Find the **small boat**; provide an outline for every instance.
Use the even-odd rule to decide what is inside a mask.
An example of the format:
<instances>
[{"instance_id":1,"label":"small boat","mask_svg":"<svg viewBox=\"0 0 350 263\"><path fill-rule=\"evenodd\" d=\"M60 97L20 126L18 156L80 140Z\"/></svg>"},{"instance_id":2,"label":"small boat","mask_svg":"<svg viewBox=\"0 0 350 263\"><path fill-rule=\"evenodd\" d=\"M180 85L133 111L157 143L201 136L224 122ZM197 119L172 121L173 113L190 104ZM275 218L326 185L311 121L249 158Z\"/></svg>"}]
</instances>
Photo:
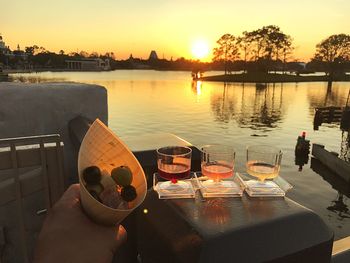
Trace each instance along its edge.
<instances>
[{"instance_id":1,"label":"small boat","mask_svg":"<svg viewBox=\"0 0 350 263\"><path fill-rule=\"evenodd\" d=\"M191 75L193 80L197 80L203 77L203 72L199 70L193 70L191 73Z\"/></svg>"}]
</instances>

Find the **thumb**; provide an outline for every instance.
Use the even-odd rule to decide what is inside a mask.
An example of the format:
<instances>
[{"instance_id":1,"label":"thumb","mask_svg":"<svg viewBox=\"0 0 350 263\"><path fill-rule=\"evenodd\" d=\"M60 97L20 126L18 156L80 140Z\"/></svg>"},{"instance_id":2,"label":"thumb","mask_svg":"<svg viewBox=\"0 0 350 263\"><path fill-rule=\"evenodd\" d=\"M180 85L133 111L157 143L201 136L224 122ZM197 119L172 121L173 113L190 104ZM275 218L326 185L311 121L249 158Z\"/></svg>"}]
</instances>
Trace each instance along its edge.
<instances>
[{"instance_id":1,"label":"thumb","mask_svg":"<svg viewBox=\"0 0 350 263\"><path fill-rule=\"evenodd\" d=\"M122 225L119 225L116 230L116 235L114 241L113 248L114 252L117 251L120 246L126 241L127 237L127 233L125 229Z\"/></svg>"}]
</instances>

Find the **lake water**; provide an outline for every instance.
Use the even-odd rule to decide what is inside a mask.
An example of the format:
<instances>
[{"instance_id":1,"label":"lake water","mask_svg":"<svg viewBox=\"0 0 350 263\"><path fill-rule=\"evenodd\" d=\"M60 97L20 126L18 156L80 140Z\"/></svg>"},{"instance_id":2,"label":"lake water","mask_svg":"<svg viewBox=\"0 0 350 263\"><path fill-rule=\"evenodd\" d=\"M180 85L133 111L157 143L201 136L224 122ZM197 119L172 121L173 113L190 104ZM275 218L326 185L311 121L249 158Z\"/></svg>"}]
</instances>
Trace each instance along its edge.
<instances>
[{"instance_id":1,"label":"lake water","mask_svg":"<svg viewBox=\"0 0 350 263\"><path fill-rule=\"evenodd\" d=\"M313 210L323 218L334 230L336 239L350 235L350 213L348 209L350 193L350 187L313 161L313 168L310 167L310 158L300 173L295 162L294 149L297 137L303 131L307 131L307 137L311 142L324 144L327 149L349 156L349 134L341 131L338 124L323 124L317 132L313 130L314 107L333 106L345 106L350 88L350 83L342 82L334 83L330 89L326 83L293 83L261 85L235 83L229 84L209 82L192 82L189 72L175 72L127 70L108 72L73 72L39 73L12 75L15 79L34 82L63 80L99 84L106 87L108 91L109 125L120 137L147 133L162 132L173 133L198 146L213 143L232 144L236 150L236 171L244 171L245 151L247 145L258 144L267 144L280 147L283 151L281 175L295 187L287 195L292 199ZM318 168L323 171L322 176L313 171Z\"/></svg>"}]
</instances>

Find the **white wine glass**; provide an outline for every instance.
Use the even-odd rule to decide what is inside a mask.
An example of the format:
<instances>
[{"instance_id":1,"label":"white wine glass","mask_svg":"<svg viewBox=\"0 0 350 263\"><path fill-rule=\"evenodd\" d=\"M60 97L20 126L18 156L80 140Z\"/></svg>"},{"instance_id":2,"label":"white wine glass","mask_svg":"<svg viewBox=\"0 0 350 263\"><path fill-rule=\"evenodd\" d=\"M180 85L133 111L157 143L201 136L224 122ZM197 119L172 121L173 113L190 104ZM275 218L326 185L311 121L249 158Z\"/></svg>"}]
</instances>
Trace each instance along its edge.
<instances>
[{"instance_id":1,"label":"white wine glass","mask_svg":"<svg viewBox=\"0 0 350 263\"><path fill-rule=\"evenodd\" d=\"M272 179L278 176L279 174L282 156L282 151L276 147L263 145L255 145L247 147L247 158L246 167L247 173L257 178L259 182L263 185L266 179Z\"/></svg>"}]
</instances>

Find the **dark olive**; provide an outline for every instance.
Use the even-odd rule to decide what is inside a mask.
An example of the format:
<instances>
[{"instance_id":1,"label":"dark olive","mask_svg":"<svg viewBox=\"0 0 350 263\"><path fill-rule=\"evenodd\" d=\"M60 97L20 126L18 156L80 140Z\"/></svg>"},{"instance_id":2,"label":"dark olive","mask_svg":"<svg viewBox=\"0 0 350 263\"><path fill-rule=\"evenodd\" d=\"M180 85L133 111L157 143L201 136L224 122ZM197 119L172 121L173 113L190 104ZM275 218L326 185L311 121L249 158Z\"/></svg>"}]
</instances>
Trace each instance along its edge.
<instances>
[{"instance_id":1,"label":"dark olive","mask_svg":"<svg viewBox=\"0 0 350 263\"><path fill-rule=\"evenodd\" d=\"M131 185L129 185L124 187L123 187L121 191L121 196L124 200L128 202L132 201L137 197L137 193L135 187Z\"/></svg>"},{"instance_id":2,"label":"dark olive","mask_svg":"<svg viewBox=\"0 0 350 263\"><path fill-rule=\"evenodd\" d=\"M93 185L99 184L101 179L101 173L100 169L96 166L92 166L85 168L83 172L83 177L86 183L86 184Z\"/></svg>"}]
</instances>

